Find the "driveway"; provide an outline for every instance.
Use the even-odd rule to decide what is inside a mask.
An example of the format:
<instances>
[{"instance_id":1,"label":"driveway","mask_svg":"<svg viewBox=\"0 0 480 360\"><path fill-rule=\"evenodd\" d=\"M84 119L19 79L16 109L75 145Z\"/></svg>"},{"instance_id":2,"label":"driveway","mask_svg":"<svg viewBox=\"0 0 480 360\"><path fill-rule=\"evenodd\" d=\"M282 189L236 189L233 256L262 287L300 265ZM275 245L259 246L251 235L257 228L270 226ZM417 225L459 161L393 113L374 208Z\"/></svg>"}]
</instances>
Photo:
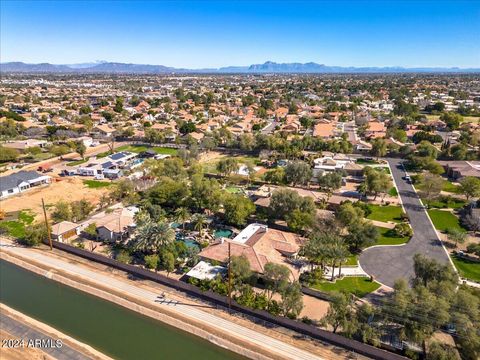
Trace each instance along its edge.
<instances>
[{"instance_id":1,"label":"driveway","mask_svg":"<svg viewBox=\"0 0 480 360\"><path fill-rule=\"evenodd\" d=\"M386 246L369 248L363 251L359 258L360 265L368 274L373 275L375 279L387 286L393 287L395 280L402 278L408 280L414 275L413 258L415 254L419 253L443 263L449 262L448 256L439 239L426 213L421 204L418 196L414 190L413 185L407 183L402 177L405 176L405 172L401 164L403 159L387 159L391 168L392 174L395 182L405 210L408 215L414 234L411 240L405 246Z\"/></svg>"}]
</instances>

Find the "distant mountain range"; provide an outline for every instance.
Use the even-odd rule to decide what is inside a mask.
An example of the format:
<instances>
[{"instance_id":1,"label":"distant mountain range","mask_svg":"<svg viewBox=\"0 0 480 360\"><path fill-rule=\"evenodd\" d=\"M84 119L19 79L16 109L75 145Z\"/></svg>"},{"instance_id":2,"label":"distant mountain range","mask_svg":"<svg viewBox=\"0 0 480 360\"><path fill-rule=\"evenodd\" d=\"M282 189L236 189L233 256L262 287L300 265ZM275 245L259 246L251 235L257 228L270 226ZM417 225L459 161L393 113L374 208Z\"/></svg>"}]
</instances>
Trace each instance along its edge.
<instances>
[{"instance_id":1,"label":"distant mountain range","mask_svg":"<svg viewBox=\"0 0 480 360\"><path fill-rule=\"evenodd\" d=\"M232 73L249 74L268 74L272 73L279 74L317 74L340 73L480 73L480 68L460 68L456 67L448 68L421 67L417 68L391 67L351 67L329 66L312 62L304 63L279 63L268 61L262 64L255 64L248 66L233 66L217 68L195 69L176 68L159 65L138 64L97 61L96 62L88 63L65 65L58 65L47 63L33 64L29 64L21 62L10 62L0 63L0 73L58 73L87 74L91 73L118 74L160 74L183 73L197 73L220 74Z\"/></svg>"}]
</instances>

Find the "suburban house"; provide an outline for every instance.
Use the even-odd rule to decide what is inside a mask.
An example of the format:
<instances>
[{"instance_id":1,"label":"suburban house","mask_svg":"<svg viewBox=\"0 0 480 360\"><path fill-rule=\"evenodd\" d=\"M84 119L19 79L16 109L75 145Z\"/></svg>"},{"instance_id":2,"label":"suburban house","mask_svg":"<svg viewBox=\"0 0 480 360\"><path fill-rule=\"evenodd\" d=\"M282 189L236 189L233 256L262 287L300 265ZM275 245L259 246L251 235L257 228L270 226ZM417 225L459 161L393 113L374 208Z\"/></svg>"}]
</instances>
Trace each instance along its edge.
<instances>
[{"instance_id":1,"label":"suburban house","mask_svg":"<svg viewBox=\"0 0 480 360\"><path fill-rule=\"evenodd\" d=\"M0 190L1 194L0 198L5 198L25 191L33 187L51 183L51 177L34 171L22 171L6 176L0 178Z\"/></svg>"},{"instance_id":2,"label":"suburban house","mask_svg":"<svg viewBox=\"0 0 480 360\"><path fill-rule=\"evenodd\" d=\"M19 140L7 142L2 144L3 147L11 148L17 150L24 151L30 148L35 147L43 148L47 146L48 142L45 140L29 139L25 139L27 140Z\"/></svg>"},{"instance_id":3,"label":"suburban house","mask_svg":"<svg viewBox=\"0 0 480 360\"><path fill-rule=\"evenodd\" d=\"M114 209L111 213L103 212L95 215L87 222L96 224L96 228L99 239L109 242L128 239L130 235L135 229L135 224L134 217L139 209L133 206L125 208L121 207Z\"/></svg>"},{"instance_id":4,"label":"suburban house","mask_svg":"<svg viewBox=\"0 0 480 360\"><path fill-rule=\"evenodd\" d=\"M365 132L365 137L368 138L384 138L386 135L386 130L387 130L384 123L383 122L375 121L370 121L367 126L367 128Z\"/></svg>"},{"instance_id":5,"label":"suburban house","mask_svg":"<svg viewBox=\"0 0 480 360\"><path fill-rule=\"evenodd\" d=\"M480 178L480 161L440 161L441 165L443 166L448 177L455 180L459 179L463 177L470 176Z\"/></svg>"},{"instance_id":6,"label":"suburban house","mask_svg":"<svg viewBox=\"0 0 480 360\"><path fill-rule=\"evenodd\" d=\"M199 254L202 259L218 261L224 264L228 261L229 246L231 256L239 256L244 255L250 263L251 270L260 274L264 272L265 265L269 262L286 265L290 270L293 278L298 279L300 269L293 265L290 260L295 258L299 250L301 243L301 239L296 234L269 228L265 225L254 223L249 225L244 229L233 239L222 239L217 243L210 246L202 250Z\"/></svg>"},{"instance_id":7,"label":"suburban house","mask_svg":"<svg viewBox=\"0 0 480 360\"><path fill-rule=\"evenodd\" d=\"M324 139L328 139L333 138L336 136L336 132L337 128L335 123L327 122L319 122L321 123L317 123L314 127L313 134L314 137L318 137Z\"/></svg>"},{"instance_id":8,"label":"suburban house","mask_svg":"<svg viewBox=\"0 0 480 360\"><path fill-rule=\"evenodd\" d=\"M128 152L119 152L108 156L107 158L102 158L92 159L76 168L75 174L83 176L105 177L111 179L115 179L121 177L123 173L122 169L126 168L131 169L140 165L142 160L135 160L139 155L139 154ZM66 175L72 175L66 172L72 168L64 169L63 173Z\"/></svg>"},{"instance_id":9,"label":"suburban house","mask_svg":"<svg viewBox=\"0 0 480 360\"><path fill-rule=\"evenodd\" d=\"M79 235L81 231L80 225L74 223L69 221L63 221L53 225L51 229L51 234L53 239L60 242L64 242L68 239L73 238Z\"/></svg>"}]
</instances>

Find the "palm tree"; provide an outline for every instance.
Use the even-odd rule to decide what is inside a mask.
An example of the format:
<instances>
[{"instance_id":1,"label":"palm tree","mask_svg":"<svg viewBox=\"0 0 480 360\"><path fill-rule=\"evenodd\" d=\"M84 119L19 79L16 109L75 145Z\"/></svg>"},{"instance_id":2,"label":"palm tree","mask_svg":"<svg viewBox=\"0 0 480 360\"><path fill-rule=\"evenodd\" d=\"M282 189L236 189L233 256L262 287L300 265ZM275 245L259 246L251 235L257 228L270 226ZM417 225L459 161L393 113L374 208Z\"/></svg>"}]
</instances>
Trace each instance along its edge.
<instances>
[{"instance_id":1,"label":"palm tree","mask_svg":"<svg viewBox=\"0 0 480 360\"><path fill-rule=\"evenodd\" d=\"M203 214L195 214L194 219L195 226L194 227L199 233L200 238L204 237L203 236L203 229L207 219L205 215Z\"/></svg>"},{"instance_id":2,"label":"palm tree","mask_svg":"<svg viewBox=\"0 0 480 360\"><path fill-rule=\"evenodd\" d=\"M175 218L182 223L182 228L184 232L185 230L185 225L186 221L190 218L191 214L189 213L188 209L184 207L179 207L181 208L176 209L175 214Z\"/></svg>"},{"instance_id":3,"label":"palm tree","mask_svg":"<svg viewBox=\"0 0 480 360\"><path fill-rule=\"evenodd\" d=\"M175 233L168 223L160 221L160 222L147 221L138 226L137 234L133 240L133 249L147 252L158 253L159 250L172 244L175 240Z\"/></svg>"}]
</instances>

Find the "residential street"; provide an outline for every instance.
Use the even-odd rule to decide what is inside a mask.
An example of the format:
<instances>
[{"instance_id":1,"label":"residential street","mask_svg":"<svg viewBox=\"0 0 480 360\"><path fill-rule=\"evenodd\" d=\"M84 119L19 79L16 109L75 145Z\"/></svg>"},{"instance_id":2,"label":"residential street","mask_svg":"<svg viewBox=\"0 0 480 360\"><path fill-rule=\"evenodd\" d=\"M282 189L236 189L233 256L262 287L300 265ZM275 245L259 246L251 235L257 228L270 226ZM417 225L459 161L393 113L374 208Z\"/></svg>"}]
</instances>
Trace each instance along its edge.
<instances>
[{"instance_id":1,"label":"residential street","mask_svg":"<svg viewBox=\"0 0 480 360\"><path fill-rule=\"evenodd\" d=\"M368 274L373 275L375 279L385 285L392 287L396 279L402 278L409 279L413 276L414 272L413 265L413 256L417 253L423 254L440 262L444 263L449 261L448 256L439 239L412 185L407 183L402 177L405 176L405 171L401 165L402 159L387 159L390 165L392 172L401 200L408 215L414 234L411 240L405 246L389 246L375 247L367 249L360 255L359 261L361 266Z\"/></svg>"}]
</instances>

